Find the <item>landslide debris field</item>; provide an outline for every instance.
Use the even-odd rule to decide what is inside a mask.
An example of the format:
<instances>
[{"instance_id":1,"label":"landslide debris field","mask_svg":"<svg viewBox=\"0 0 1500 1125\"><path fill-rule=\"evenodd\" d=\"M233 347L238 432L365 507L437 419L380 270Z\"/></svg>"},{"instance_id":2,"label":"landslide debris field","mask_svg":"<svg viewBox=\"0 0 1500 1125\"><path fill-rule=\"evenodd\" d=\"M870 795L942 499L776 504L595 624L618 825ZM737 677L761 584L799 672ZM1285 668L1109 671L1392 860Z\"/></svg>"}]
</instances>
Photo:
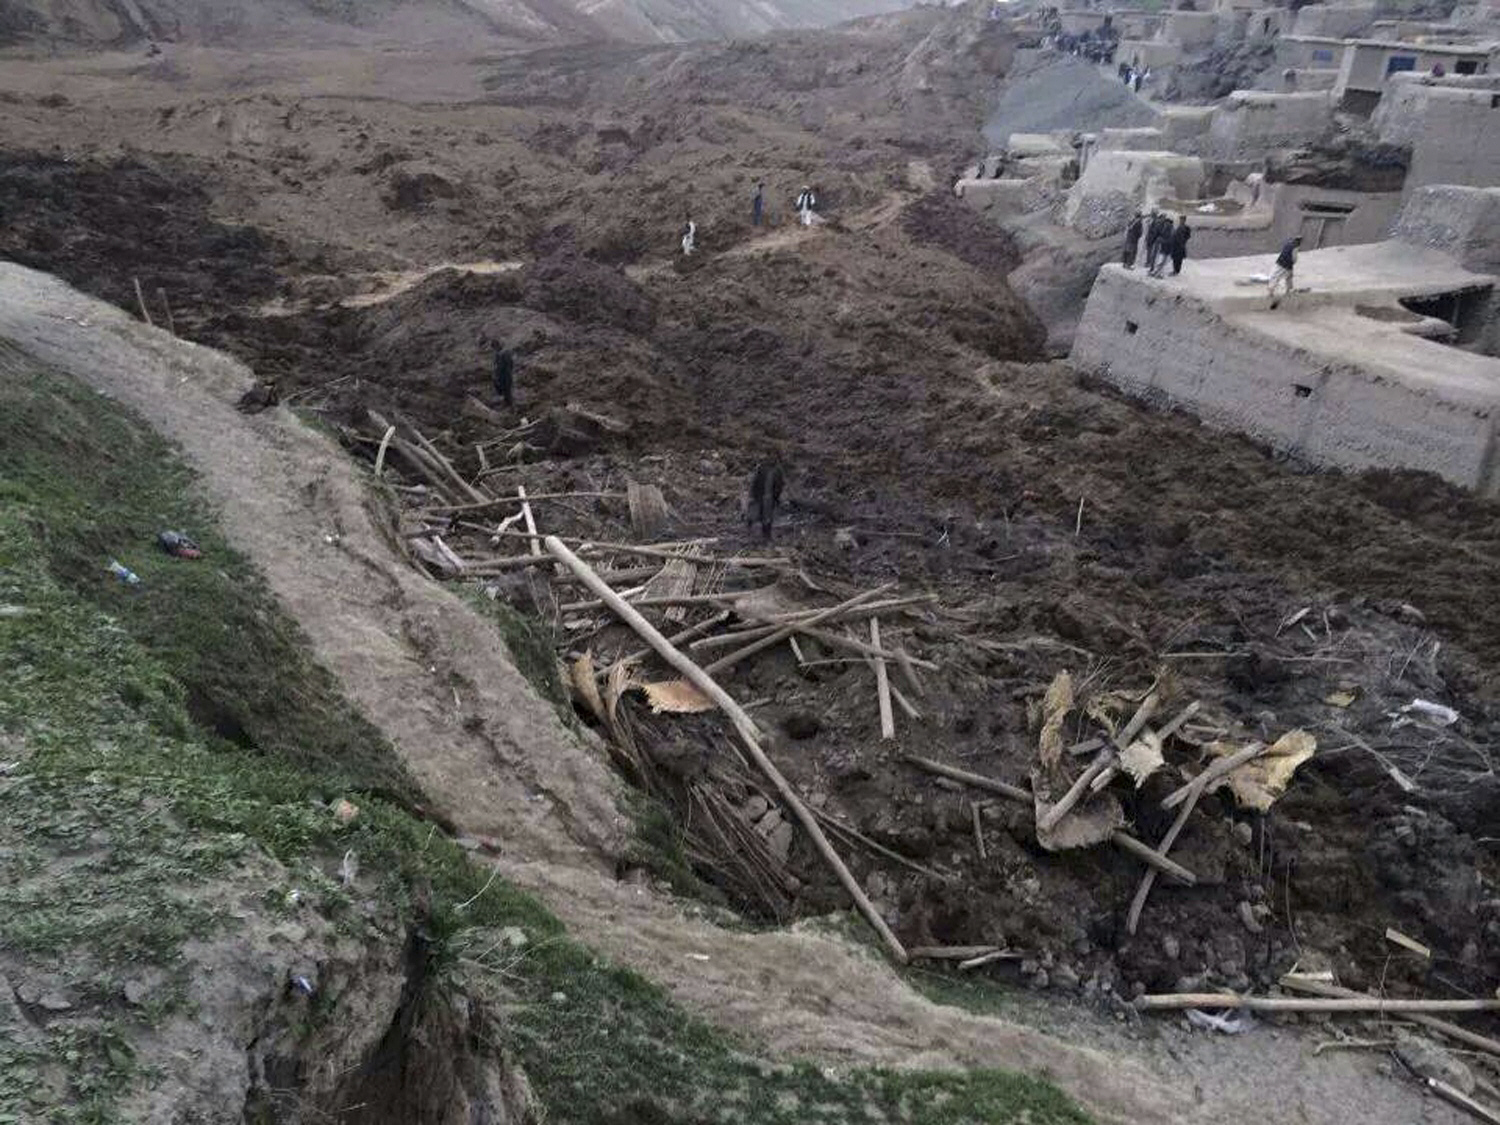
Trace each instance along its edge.
<instances>
[{"instance_id":1,"label":"landslide debris field","mask_svg":"<svg viewBox=\"0 0 1500 1125\"><path fill-rule=\"evenodd\" d=\"M784 921L847 906L844 894L762 778L738 763L720 715L659 713L606 677L568 701L553 669L588 652L600 673L640 642L550 568L493 561L525 552L514 503L467 507L527 490L542 533L634 545L704 539L694 574L661 577L662 557L594 551L621 587L713 594L761 587L756 604L706 601L648 611L667 634L719 617L692 654L705 665L738 647L713 637L769 614L825 606L891 582L879 623L890 676L917 716L895 709L896 738L882 741L874 669L845 629L872 643L864 618L755 653L717 675L769 733L771 756L828 823L830 836L904 944L1013 950L981 971L1099 999L1180 988L1267 988L1293 967L1334 970L1344 987L1441 996L1486 995L1500 966L1500 898L1494 897L1500 560L1495 507L1414 474L1315 474L1181 417L1125 401L1042 359L1044 330L1004 282L1016 259L1004 236L960 208L943 186L980 143L976 133L1009 54L996 29L924 11L774 42L665 50L585 48L489 59L444 56L425 71L397 59L377 92L315 53L270 57L252 77L187 48L161 63L92 64L74 96L57 98L41 64L16 67L0 111L14 148L0 156L0 251L134 311L136 278L160 323L165 295L179 335L235 353L372 465L388 419L400 440L385 452L414 564L489 591L526 614L513 643L540 684L599 734L676 827L621 860L622 876L643 863L760 921ZM1028 805L931 775L904 760L913 754L1058 797L1154 691L1153 729L1199 704L1162 746L1166 764L1138 787L1124 774L1081 808L1155 846L1178 815L1160 804L1214 752L1305 731L1318 747L1265 814L1222 790L1205 796L1171 852L1198 885L1160 880L1128 933L1142 862L1118 847L1043 848ZM786 468L786 501L769 545L741 521L748 474L772 458ZM1039 760L1045 692L1066 671L1077 700L1060 714L1061 761ZM518 402L507 410L489 387L489 338L515 348ZM796 227L790 204L802 182L818 188L824 222ZM748 202L756 180L767 183L769 227L751 229ZM675 242L687 215L699 224L698 254L682 260ZM421 434L466 483L409 453ZM1433 948L1430 960L1388 943L1388 926ZM471 564L450 576L433 536ZM1458 719L1402 708L1421 698L1456 711ZM297 97L302 73L319 73L320 97ZM106 118L121 148L94 147ZM673 678L647 659L638 680Z\"/></svg>"}]
</instances>

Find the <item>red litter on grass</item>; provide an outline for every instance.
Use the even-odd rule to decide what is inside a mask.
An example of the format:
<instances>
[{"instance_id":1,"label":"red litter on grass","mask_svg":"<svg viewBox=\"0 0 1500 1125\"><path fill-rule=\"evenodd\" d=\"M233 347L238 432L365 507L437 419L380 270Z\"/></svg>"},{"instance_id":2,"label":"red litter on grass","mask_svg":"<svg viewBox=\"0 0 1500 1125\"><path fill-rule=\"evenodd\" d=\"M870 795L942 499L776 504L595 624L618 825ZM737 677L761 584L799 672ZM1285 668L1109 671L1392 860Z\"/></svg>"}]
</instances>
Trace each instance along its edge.
<instances>
[{"instance_id":1,"label":"red litter on grass","mask_svg":"<svg viewBox=\"0 0 1500 1125\"><path fill-rule=\"evenodd\" d=\"M164 552L175 557L190 559L196 559L202 557L202 551L190 537L181 532L166 530L159 533L158 542Z\"/></svg>"}]
</instances>

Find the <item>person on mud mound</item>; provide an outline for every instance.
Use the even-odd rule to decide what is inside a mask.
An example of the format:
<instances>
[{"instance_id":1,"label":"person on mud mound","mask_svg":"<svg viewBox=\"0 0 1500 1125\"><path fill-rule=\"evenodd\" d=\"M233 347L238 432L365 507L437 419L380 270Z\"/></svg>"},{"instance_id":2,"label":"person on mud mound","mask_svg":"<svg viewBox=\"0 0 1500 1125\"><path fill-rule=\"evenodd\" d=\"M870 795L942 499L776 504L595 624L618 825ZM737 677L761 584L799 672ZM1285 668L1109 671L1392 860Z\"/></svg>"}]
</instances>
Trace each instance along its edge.
<instances>
[{"instance_id":1,"label":"person on mud mound","mask_svg":"<svg viewBox=\"0 0 1500 1125\"><path fill-rule=\"evenodd\" d=\"M1133 269L1136 260L1138 247L1143 233L1144 225L1143 214L1137 209L1125 232L1122 253L1122 264L1127 270Z\"/></svg>"},{"instance_id":2,"label":"person on mud mound","mask_svg":"<svg viewBox=\"0 0 1500 1125\"><path fill-rule=\"evenodd\" d=\"M811 226L813 213L817 205L815 194L809 185L804 185L796 200L796 208L799 214L801 225L806 226Z\"/></svg>"},{"instance_id":3,"label":"person on mud mound","mask_svg":"<svg viewBox=\"0 0 1500 1125\"><path fill-rule=\"evenodd\" d=\"M780 502L784 485L784 473L778 462L769 461L758 464L749 483L745 517L747 527L759 522L763 539L767 541L771 540L775 513Z\"/></svg>"},{"instance_id":4,"label":"person on mud mound","mask_svg":"<svg viewBox=\"0 0 1500 1125\"><path fill-rule=\"evenodd\" d=\"M682 252L684 256L691 256L695 249L696 233L696 225L690 216L686 220L681 239Z\"/></svg>"},{"instance_id":5,"label":"person on mud mound","mask_svg":"<svg viewBox=\"0 0 1500 1125\"><path fill-rule=\"evenodd\" d=\"M758 227L762 225L764 206L764 183L757 183L752 202L752 225Z\"/></svg>"},{"instance_id":6,"label":"person on mud mound","mask_svg":"<svg viewBox=\"0 0 1500 1125\"><path fill-rule=\"evenodd\" d=\"M1276 309L1280 303L1277 293L1278 286L1284 283L1285 294L1289 297L1293 293L1294 281L1294 269L1302 238L1298 236L1287 240L1283 245L1276 259L1275 268L1270 279L1268 289L1271 309Z\"/></svg>"},{"instance_id":7,"label":"person on mud mound","mask_svg":"<svg viewBox=\"0 0 1500 1125\"><path fill-rule=\"evenodd\" d=\"M493 340L492 344L493 350L493 365L492 382L496 394L508 408L514 408L514 372L515 366L513 353L500 340Z\"/></svg>"},{"instance_id":8,"label":"person on mud mound","mask_svg":"<svg viewBox=\"0 0 1500 1125\"><path fill-rule=\"evenodd\" d=\"M1192 233L1191 228L1187 225L1186 215L1181 215L1171 233L1169 245L1173 276L1179 275L1187 253L1187 245Z\"/></svg>"}]
</instances>

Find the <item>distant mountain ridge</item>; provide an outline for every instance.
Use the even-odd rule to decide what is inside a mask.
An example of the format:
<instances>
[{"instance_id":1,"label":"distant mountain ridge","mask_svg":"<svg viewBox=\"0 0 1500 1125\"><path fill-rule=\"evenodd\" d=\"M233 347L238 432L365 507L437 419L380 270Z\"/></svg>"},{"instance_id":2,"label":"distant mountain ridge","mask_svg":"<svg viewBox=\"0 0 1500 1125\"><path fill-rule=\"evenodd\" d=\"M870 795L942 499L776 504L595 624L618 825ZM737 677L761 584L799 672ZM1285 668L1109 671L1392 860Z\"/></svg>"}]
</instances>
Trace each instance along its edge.
<instances>
[{"instance_id":1,"label":"distant mountain ridge","mask_svg":"<svg viewBox=\"0 0 1500 1125\"><path fill-rule=\"evenodd\" d=\"M127 46L151 40L213 46L264 46L359 31L383 32L414 41L454 33L526 43L554 43L606 40L636 43L664 43L759 34L780 29L818 27L909 7L909 0L367 0L29 0L0 0L0 46L31 45Z\"/></svg>"}]
</instances>

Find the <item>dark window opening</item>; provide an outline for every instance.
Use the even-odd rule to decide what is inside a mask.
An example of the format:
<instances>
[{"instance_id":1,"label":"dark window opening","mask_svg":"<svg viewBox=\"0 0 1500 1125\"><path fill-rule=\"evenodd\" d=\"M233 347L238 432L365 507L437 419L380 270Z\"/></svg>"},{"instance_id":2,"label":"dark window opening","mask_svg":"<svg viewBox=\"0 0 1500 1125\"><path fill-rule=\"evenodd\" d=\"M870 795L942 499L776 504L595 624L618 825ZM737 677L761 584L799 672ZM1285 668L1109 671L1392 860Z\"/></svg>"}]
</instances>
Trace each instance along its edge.
<instances>
[{"instance_id":1,"label":"dark window opening","mask_svg":"<svg viewBox=\"0 0 1500 1125\"><path fill-rule=\"evenodd\" d=\"M1312 52L1312 61L1317 62L1332 62L1334 57L1332 49L1314 49Z\"/></svg>"},{"instance_id":2,"label":"dark window opening","mask_svg":"<svg viewBox=\"0 0 1500 1125\"><path fill-rule=\"evenodd\" d=\"M1387 76L1395 73L1415 70L1417 60L1415 56L1392 56L1388 59L1386 71Z\"/></svg>"},{"instance_id":3,"label":"dark window opening","mask_svg":"<svg viewBox=\"0 0 1500 1125\"><path fill-rule=\"evenodd\" d=\"M1317 215L1326 215L1343 216L1351 214L1355 209L1355 205L1334 203L1325 201L1308 201L1301 204L1301 210L1305 213Z\"/></svg>"},{"instance_id":4,"label":"dark window opening","mask_svg":"<svg viewBox=\"0 0 1500 1125\"><path fill-rule=\"evenodd\" d=\"M1479 60L1471 59L1465 59L1455 61L1455 73L1459 75L1474 75L1478 73Z\"/></svg>"},{"instance_id":5,"label":"dark window opening","mask_svg":"<svg viewBox=\"0 0 1500 1125\"><path fill-rule=\"evenodd\" d=\"M1489 304L1488 289L1470 289L1424 297L1402 298L1399 303L1413 313L1442 320L1453 326L1454 331L1445 342L1463 345L1471 343L1481 335L1485 325Z\"/></svg>"},{"instance_id":6,"label":"dark window opening","mask_svg":"<svg viewBox=\"0 0 1500 1125\"><path fill-rule=\"evenodd\" d=\"M1293 384L1294 389L1294 393L1297 398L1306 398L1311 396L1312 392L1312 387L1300 384Z\"/></svg>"},{"instance_id":7,"label":"dark window opening","mask_svg":"<svg viewBox=\"0 0 1500 1125\"><path fill-rule=\"evenodd\" d=\"M1133 335L1137 333L1139 327L1137 323L1129 320L1128 319L1125 323L1126 334Z\"/></svg>"}]
</instances>

